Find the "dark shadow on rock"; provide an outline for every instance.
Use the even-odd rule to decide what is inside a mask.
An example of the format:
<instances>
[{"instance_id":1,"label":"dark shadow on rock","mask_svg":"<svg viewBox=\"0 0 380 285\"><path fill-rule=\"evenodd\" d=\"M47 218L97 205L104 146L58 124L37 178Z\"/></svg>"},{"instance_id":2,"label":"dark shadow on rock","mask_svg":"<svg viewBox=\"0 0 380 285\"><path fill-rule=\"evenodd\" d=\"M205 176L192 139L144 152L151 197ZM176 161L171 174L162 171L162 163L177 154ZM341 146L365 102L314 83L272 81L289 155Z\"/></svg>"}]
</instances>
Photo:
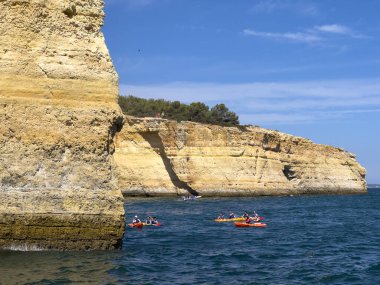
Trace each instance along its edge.
<instances>
[{"instance_id":1,"label":"dark shadow on rock","mask_svg":"<svg viewBox=\"0 0 380 285\"><path fill-rule=\"evenodd\" d=\"M284 174L286 178L290 181L296 178L296 173L290 165L285 165L283 171Z\"/></svg>"},{"instance_id":2,"label":"dark shadow on rock","mask_svg":"<svg viewBox=\"0 0 380 285\"><path fill-rule=\"evenodd\" d=\"M178 188L187 190L191 195L198 196L199 194L196 190L192 189L186 182L180 180L180 179L173 169L172 165L169 158L168 158L161 138L158 133L159 132L150 132L148 133L143 133L141 134L143 137L158 154L159 154L163 161L166 170L169 175L171 180L173 184L174 185Z\"/></svg>"}]
</instances>

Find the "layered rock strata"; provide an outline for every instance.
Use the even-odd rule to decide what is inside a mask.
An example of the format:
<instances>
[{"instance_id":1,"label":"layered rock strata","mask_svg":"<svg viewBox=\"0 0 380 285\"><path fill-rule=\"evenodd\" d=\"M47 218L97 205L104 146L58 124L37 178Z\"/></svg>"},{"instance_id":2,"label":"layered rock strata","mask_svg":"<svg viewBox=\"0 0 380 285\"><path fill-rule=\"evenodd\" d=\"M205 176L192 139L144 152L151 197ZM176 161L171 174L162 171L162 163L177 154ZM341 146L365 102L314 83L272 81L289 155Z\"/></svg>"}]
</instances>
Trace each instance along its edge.
<instances>
[{"instance_id":1,"label":"layered rock strata","mask_svg":"<svg viewBox=\"0 0 380 285\"><path fill-rule=\"evenodd\" d=\"M122 117L117 103L118 79L100 30L104 18L102 0L83 1L55 0L0 0L0 237L0 248L26 248L79 249L114 248L120 246L124 228L123 198L115 182L113 170L114 135L121 127Z\"/></svg>"},{"instance_id":2,"label":"layered rock strata","mask_svg":"<svg viewBox=\"0 0 380 285\"><path fill-rule=\"evenodd\" d=\"M121 132L117 135L115 156L119 185L125 196L167 196L192 194L206 196L240 196L341 193L366 193L365 169L358 164L354 155L338 148L312 143L310 140L256 127L225 127L185 122L180 123L159 119L141 119L128 117Z\"/></svg>"}]
</instances>

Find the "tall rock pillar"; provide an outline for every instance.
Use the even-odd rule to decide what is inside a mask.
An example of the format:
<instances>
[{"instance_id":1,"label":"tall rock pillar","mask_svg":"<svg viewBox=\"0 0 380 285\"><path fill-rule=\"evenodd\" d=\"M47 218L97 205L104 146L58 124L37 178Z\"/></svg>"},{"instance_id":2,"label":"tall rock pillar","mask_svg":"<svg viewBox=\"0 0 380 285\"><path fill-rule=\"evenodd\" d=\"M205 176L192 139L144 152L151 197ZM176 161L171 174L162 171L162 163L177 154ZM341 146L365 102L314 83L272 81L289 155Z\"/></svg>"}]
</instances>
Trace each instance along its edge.
<instances>
[{"instance_id":1,"label":"tall rock pillar","mask_svg":"<svg viewBox=\"0 0 380 285\"><path fill-rule=\"evenodd\" d=\"M112 155L114 151L113 139L123 119L117 103L118 79L100 29L103 23L103 0L0 0L0 248L29 249L35 248L50 249L104 249L120 247L124 228L124 212L122 195L114 182Z\"/></svg>"}]
</instances>

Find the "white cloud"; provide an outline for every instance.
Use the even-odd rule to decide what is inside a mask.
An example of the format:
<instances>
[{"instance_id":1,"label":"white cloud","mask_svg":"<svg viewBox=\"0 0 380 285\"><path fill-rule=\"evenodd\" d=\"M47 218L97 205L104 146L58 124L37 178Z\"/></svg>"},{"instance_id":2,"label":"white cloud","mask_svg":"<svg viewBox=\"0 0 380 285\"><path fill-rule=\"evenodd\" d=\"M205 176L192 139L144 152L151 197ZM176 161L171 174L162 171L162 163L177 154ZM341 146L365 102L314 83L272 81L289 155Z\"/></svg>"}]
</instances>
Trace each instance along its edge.
<instances>
[{"instance_id":1,"label":"white cloud","mask_svg":"<svg viewBox=\"0 0 380 285\"><path fill-rule=\"evenodd\" d=\"M272 13L278 11L285 11L306 16L315 16L319 14L318 6L314 3L309 1L304 0L300 1L292 0L293 1L285 0L267 0L263 1L258 1L250 10L251 13Z\"/></svg>"},{"instance_id":2,"label":"white cloud","mask_svg":"<svg viewBox=\"0 0 380 285\"><path fill-rule=\"evenodd\" d=\"M338 34L350 34L353 32L347 27L342 25L336 24L331 24L329 25L315 26L314 28L316 31L329 33Z\"/></svg>"},{"instance_id":3,"label":"white cloud","mask_svg":"<svg viewBox=\"0 0 380 285\"><path fill-rule=\"evenodd\" d=\"M357 39L369 39L371 38L367 36L356 32L346 26L338 24L331 24L327 25L315 26L314 27L311 31L311 32L318 33L327 33L331 34L342 35Z\"/></svg>"},{"instance_id":4,"label":"white cloud","mask_svg":"<svg viewBox=\"0 0 380 285\"><path fill-rule=\"evenodd\" d=\"M245 35L252 36L282 40L294 41L297 42L314 43L322 41L323 39L317 35L314 34L297 32L293 33L289 32L285 33L276 33L260 32L250 29L245 29L243 32Z\"/></svg>"},{"instance_id":5,"label":"white cloud","mask_svg":"<svg viewBox=\"0 0 380 285\"><path fill-rule=\"evenodd\" d=\"M161 85L140 86L134 85L120 85L120 93L124 95L132 95L145 98L163 98L169 100L178 100L188 103L196 101L201 101L211 106L221 102L227 104L231 109L239 114L242 123L259 124L281 123L286 124L305 122L341 119L356 113L380 112L380 78L369 79L291 82L280 83L276 82L266 83L224 84L179 82Z\"/></svg>"},{"instance_id":6,"label":"white cloud","mask_svg":"<svg viewBox=\"0 0 380 285\"><path fill-rule=\"evenodd\" d=\"M266 38L278 40L284 40L296 42L302 42L310 44L322 43L323 41L325 46L330 46L326 43L333 40L333 35L339 35L349 37L349 38L364 39L369 37L354 32L348 27L343 25L337 24L330 24L326 25L315 26L311 29L306 30L303 32L288 32L284 33L262 32L251 29L244 29L243 32L244 35L258 37ZM330 37L326 36L330 33Z\"/></svg>"},{"instance_id":7,"label":"white cloud","mask_svg":"<svg viewBox=\"0 0 380 285\"><path fill-rule=\"evenodd\" d=\"M313 42L320 41L321 39L320 37L313 35L302 33L278 33L258 32L257 31L250 29L246 29L242 32L246 35L260 37L276 39L284 39L293 41L310 42L308 43Z\"/></svg>"},{"instance_id":8,"label":"white cloud","mask_svg":"<svg viewBox=\"0 0 380 285\"><path fill-rule=\"evenodd\" d=\"M350 110L328 111L320 111L305 113L274 113L247 113L239 114L239 118L241 122L248 124L252 124L251 121L258 125L262 124L291 125L295 124L312 123L319 121L323 121L330 120L328 121L340 120L344 119L350 115L361 114L376 113L380 113L380 108L375 109L366 109Z\"/></svg>"}]
</instances>

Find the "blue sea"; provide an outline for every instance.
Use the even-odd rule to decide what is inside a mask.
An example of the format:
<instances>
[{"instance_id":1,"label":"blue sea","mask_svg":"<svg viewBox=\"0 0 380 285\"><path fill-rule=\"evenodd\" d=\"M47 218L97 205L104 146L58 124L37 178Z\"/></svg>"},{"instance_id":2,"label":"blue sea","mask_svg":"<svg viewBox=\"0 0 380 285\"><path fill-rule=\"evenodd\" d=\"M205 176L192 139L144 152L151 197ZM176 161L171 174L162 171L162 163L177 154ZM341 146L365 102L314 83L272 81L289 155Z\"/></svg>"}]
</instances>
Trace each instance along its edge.
<instances>
[{"instance_id":1,"label":"blue sea","mask_svg":"<svg viewBox=\"0 0 380 285\"><path fill-rule=\"evenodd\" d=\"M202 284L380 284L380 190L370 189L366 195L341 195L244 198L204 198L194 201L181 201L177 199L128 199L125 204L128 223L136 213L141 217L149 215L158 217L164 225L160 227L146 227L141 230L126 228L123 249L112 251L70 252L0 252L0 284ZM265 218L268 228L236 228L233 223L216 223L212 220L221 212L227 214L231 211L237 214L256 211Z\"/></svg>"}]
</instances>

